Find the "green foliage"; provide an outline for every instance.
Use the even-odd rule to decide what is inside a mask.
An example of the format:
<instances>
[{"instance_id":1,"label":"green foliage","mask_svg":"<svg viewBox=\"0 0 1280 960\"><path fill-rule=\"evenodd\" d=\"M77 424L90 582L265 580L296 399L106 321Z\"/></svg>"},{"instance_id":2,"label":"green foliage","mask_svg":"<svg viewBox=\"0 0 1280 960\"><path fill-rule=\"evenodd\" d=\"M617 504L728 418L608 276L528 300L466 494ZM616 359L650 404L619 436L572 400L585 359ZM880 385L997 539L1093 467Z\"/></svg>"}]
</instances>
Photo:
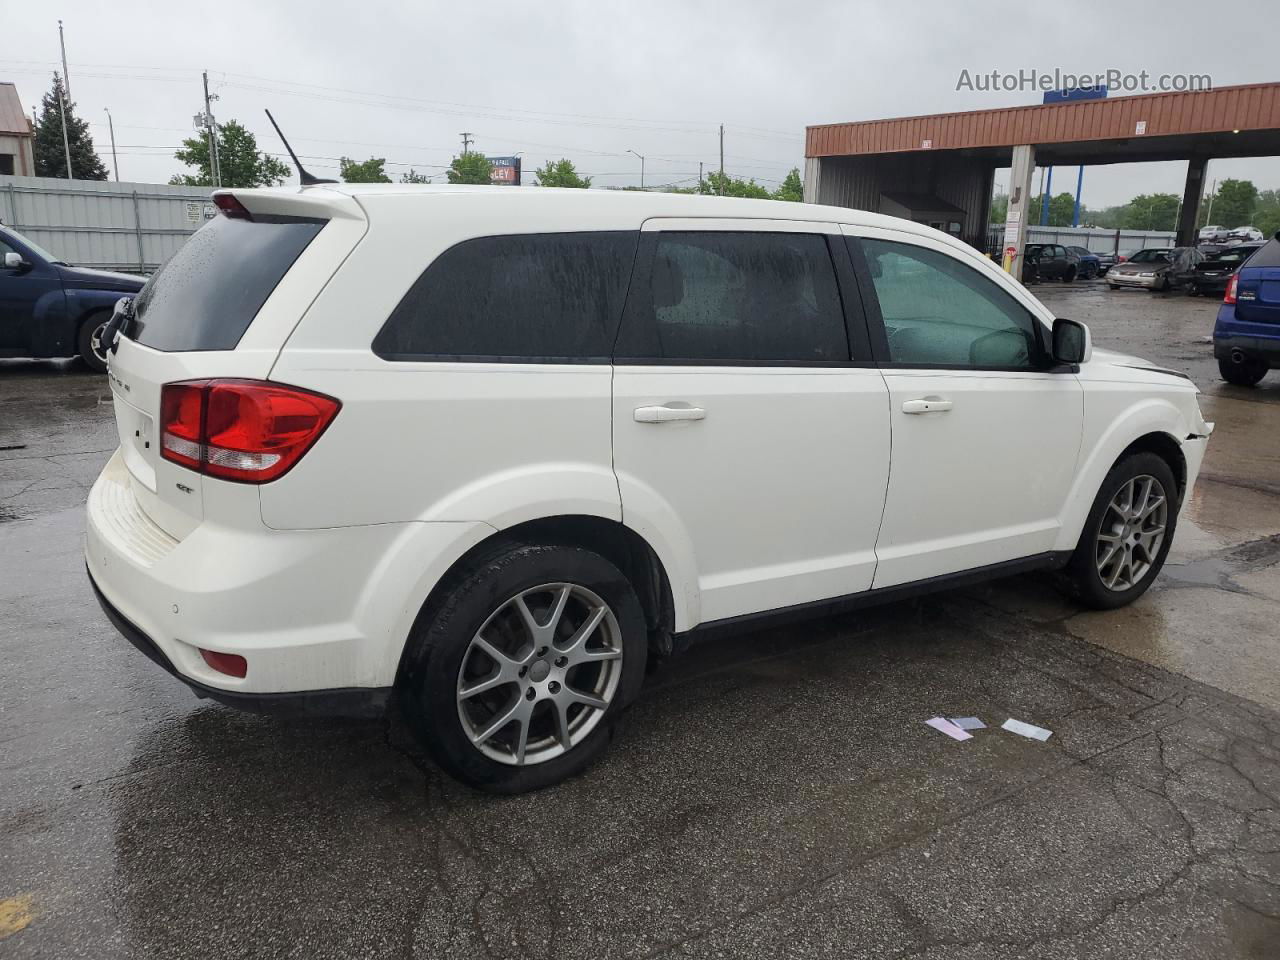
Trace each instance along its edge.
<instances>
[{"instance_id":1,"label":"green foliage","mask_svg":"<svg viewBox=\"0 0 1280 960\"><path fill-rule=\"evenodd\" d=\"M1073 218L1075 201L1074 194L1066 192L1050 197L1048 225L1053 226L1070 226ZM1042 196L1031 197L1026 220L1029 226L1041 224L1041 216Z\"/></svg>"},{"instance_id":2,"label":"green foliage","mask_svg":"<svg viewBox=\"0 0 1280 960\"><path fill-rule=\"evenodd\" d=\"M1269 241L1280 229L1280 190L1273 189L1260 191L1254 212L1252 225L1258 228Z\"/></svg>"},{"instance_id":3,"label":"green foliage","mask_svg":"<svg viewBox=\"0 0 1280 960\"><path fill-rule=\"evenodd\" d=\"M699 192L706 195L719 195L745 198L770 199L771 195L766 188L758 184L753 180L743 180L715 171L708 175L700 186Z\"/></svg>"},{"instance_id":4,"label":"green foliage","mask_svg":"<svg viewBox=\"0 0 1280 960\"><path fill-rule=\"evenodd\" d=\"M590 188L591 178L579 176L572 162L563 158L557 161L548 160L546 164L535 172L536 185L548 187L581 188Z\"/></svg>"},{"instance_id":5,"label":"green foliage","mask_svg":"<svg viewBox=\"0 0 1280 960\"><path fill-rule=\"evenodd\" d=\"M990 204L988 222L992 224L997 224L1004 223L1007 217L1008 202L1009 198L1006 193L993 193Z\"/></svg>"},{"instance_id":6,"label":"green foliage","mask_svg":"<svg viewBox=\"0 0 1280 960\"><path fill-rule=\"evenodd\" d=\"M780 186L773 194L773 199L795 202L803 202L803 183L798 168L792 168Z\"/></svg>"},{"instance_id":7,"label":"green foliage","mask_svg":"<svg viewBox=\"0 0 1280 960\"><path fill-rule=\"evenodd\" d=\"M1122 228L1141 230L1157 230L1166 231L1175 229L1177 216L1180 205L1180 199L1176 194L1160 193L1148 195L1144 194L1136 197L1128 204Z\"/></svg>"},{"instance_id":8,"label":"green foliage","mask_svg":"<svg viewBox=\"0 0 1280 960\"><path fill-rule=\"evenodd\" d=\"M490 184L492 165L488 158L478 152L469 152L453 158L450 168L446 172L450 184Z\"/></svg>"},{"instance_id":9,"label":"green foliage","mask_svg":"<svg viewBox=\"0 0 1280 960\"><path fill-rule=\"evenodd\" d=\"M410 184L428 184L432 182L430 178L424 175L418 173L412 168L407 172L402 174L400 182Z\"/></svg>"},{"instance_id":10,"label":"green foliage","mask_svg":"<svg viewBox=\"0 0 1280 960\"><path fill-rule=\"evenodd\" d=\"M1252 225L1259 194L1254 184L1249 180L1225 179L1218 184L1212 215L1215 223L1231 228Z\"/></svg>"},{"instance_id":11,"label":"green foliage","mask_svg":"<svg viewBox=\"0 0 1280 960\"><path fill-rule=\"evenodd\" d=\"M290 167L275 158L259 152L255 136L237 121L231 120L217 126L218 155L222 186L247 188L280 185L291 173ZM211 186L213 182L210 164L208 139L204 135L183 140L183 145L174 155L181 163L198 168L196 174L176 175L169 180L171 184L191 186Z\"/></svg>"},{"instance_id":12,"label":"green foliage","mask_svg":"<svg viewBox=\"0 0 1280 960\"><path fill-rule=\"evenodd\" d=\"M96 152L86 121L76 116L74 102L66 102L67 140L64 146L62 116L60 100L63 96L63 84L60 75L55 72L51 89L42 99L40 112L35 124L35 135L33 149L36 176L66 178L66 145L70 146L72 178L84 180L107 180L107 170Z\"/></svg>"},{"instance_id":13,"label":"green foliage","mask_svg":"<svg viewBox=\"0 0 1280 960\"><path fill-rule=\"evenodd\" d=\"M390 183L391 179L384 173L385 158L370 158L363 162L356 162L343 156L340 160L340 175L343 181L349 183Z\"/></svg>"}]
</instances>

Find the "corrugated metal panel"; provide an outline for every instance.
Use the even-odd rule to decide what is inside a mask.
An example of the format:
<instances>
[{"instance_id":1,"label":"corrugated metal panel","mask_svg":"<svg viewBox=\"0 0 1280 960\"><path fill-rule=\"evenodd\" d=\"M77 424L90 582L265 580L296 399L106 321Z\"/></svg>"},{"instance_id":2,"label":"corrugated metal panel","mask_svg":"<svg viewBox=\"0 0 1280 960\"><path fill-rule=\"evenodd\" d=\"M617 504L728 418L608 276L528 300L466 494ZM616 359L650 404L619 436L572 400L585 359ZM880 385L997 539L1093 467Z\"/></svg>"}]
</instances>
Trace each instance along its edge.
<instances>
[{"instance_id":1,"label":"corrugated metal panel","mask_svg":"<svg viewBox=\"0 0 1280 960\"><path fill-rule=\"evenodd\" d=\"M189 236L214 213L209 203L211 188L9 176L0 176L0 220L69 262L91 267L146 273L154 270L175 252Z\"/></svg>"},{"instance_id":2,"label":"corrugated metal panel","mask_svg":"<svg viewBox=\"0 0 1280 960\"><path fill-rule=\"evenodd\" d=\"M919 151L923 140L933 139L933 149L955 149L1132 138L1137 123L1145 120L1147 137L1249 130L1280 129L1280 84L1270 83L1182 93L1161 93L1101 100L1007 108L995 110L811 126L806 129L806 156L833 156Z\"/></svg>"}]
</instances>

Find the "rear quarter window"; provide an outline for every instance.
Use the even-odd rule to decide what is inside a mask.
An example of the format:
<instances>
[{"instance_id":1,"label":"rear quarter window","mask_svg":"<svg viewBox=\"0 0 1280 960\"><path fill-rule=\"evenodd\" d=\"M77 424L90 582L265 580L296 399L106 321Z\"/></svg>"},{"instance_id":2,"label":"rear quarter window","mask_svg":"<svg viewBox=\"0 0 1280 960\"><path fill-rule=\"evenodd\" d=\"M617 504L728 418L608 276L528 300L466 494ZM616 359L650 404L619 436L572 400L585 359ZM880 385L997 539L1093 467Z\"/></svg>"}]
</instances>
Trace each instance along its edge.
<instances>
[{"instance_id":1,"label":"rear quarter window","mask_svg":"<svg viewBox=\"0 0 1280 960\"><path fill-rule=\"evenodd\" d=\"M251 221L218 216L193 234L171 259L149 279L135 301L135 317L127 333L133 341L157 350L170 352L225 350L234 349L268 297L324 225L325 221L295 218Z\"/></svg>"},{"instance_id":2,"label":"rear quarter window","mask_svg":"<svg viewBox=\"0 0 1280 960\"><path fill-rule=\"evenodd\" d=\"M634 230L490 236L465 241L445 251L426 268L391 314L372 344L375 354L394 361L461 359L480 361L608 362L639 237Z\"/></svg>"}]
</instances>

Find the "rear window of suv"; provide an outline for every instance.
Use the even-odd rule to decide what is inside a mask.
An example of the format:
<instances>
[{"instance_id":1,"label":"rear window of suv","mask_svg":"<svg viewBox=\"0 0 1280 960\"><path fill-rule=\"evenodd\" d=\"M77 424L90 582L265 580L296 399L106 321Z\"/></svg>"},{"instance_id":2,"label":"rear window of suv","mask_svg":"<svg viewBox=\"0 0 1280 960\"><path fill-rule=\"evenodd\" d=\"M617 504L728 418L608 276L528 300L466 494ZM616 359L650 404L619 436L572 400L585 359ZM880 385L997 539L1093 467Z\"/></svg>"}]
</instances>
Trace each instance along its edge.
<instances>
[{"instance_id":1,"label":"rear window of suv","mask_svg":"<svg viewBox=\"0 0 1280 960\"><path fill-rule=\"evenodd\" d=\"M262 306L289 269L323 227L326 221L294 218L250 221L219 216L198 230L146 284L135 301L135 317L127 333L137 343L165 352L229 350L234 349Z\"/></svg>"},{"instance_id":2,"label":"rear window of suv","mask_svg":"<svg viewBox=\"0 0 1280 960\"><path fill-rule=\"evenodd\" d=\"M440 254L414 283L375 338L372 350L383 359L398 361L445 359L560 362L609 361L639 235L632 231L583 232L492 236L464 241Z\"/></svg>"}]
</instances>

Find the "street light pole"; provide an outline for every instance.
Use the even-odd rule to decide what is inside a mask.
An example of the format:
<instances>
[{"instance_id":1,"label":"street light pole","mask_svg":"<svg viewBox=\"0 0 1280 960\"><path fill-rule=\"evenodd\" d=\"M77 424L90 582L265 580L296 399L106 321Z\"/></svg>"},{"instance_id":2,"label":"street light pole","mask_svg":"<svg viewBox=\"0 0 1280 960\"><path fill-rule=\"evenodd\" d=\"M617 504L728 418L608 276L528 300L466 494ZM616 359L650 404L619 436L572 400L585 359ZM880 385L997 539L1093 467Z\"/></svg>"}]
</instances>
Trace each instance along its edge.
<instances>
[{"instance_id":1,"label":"street light pole","mask_svg":"<svg viewBox=\"0 0 1280 960\"><path fill-rule=\"evenodd\" d=\"M645 184L644 166L645 162L645 157L634 150L629 149L628 152L638 157L641 161L640 182L640 186L643 191Z\"/></svg>"},{"instance_id":2,"label":"street light pole","mask_svg":"<svg viewBox=\"0 0 1280 960\"><path fill-rule=\"evenodd\" d=\"M107 113L113 161L113 168L115 176L115 181L119 183L118 167L118 163L112 118L109 109L104 107L104 111Z\"/></svg>"}]
</instances>

